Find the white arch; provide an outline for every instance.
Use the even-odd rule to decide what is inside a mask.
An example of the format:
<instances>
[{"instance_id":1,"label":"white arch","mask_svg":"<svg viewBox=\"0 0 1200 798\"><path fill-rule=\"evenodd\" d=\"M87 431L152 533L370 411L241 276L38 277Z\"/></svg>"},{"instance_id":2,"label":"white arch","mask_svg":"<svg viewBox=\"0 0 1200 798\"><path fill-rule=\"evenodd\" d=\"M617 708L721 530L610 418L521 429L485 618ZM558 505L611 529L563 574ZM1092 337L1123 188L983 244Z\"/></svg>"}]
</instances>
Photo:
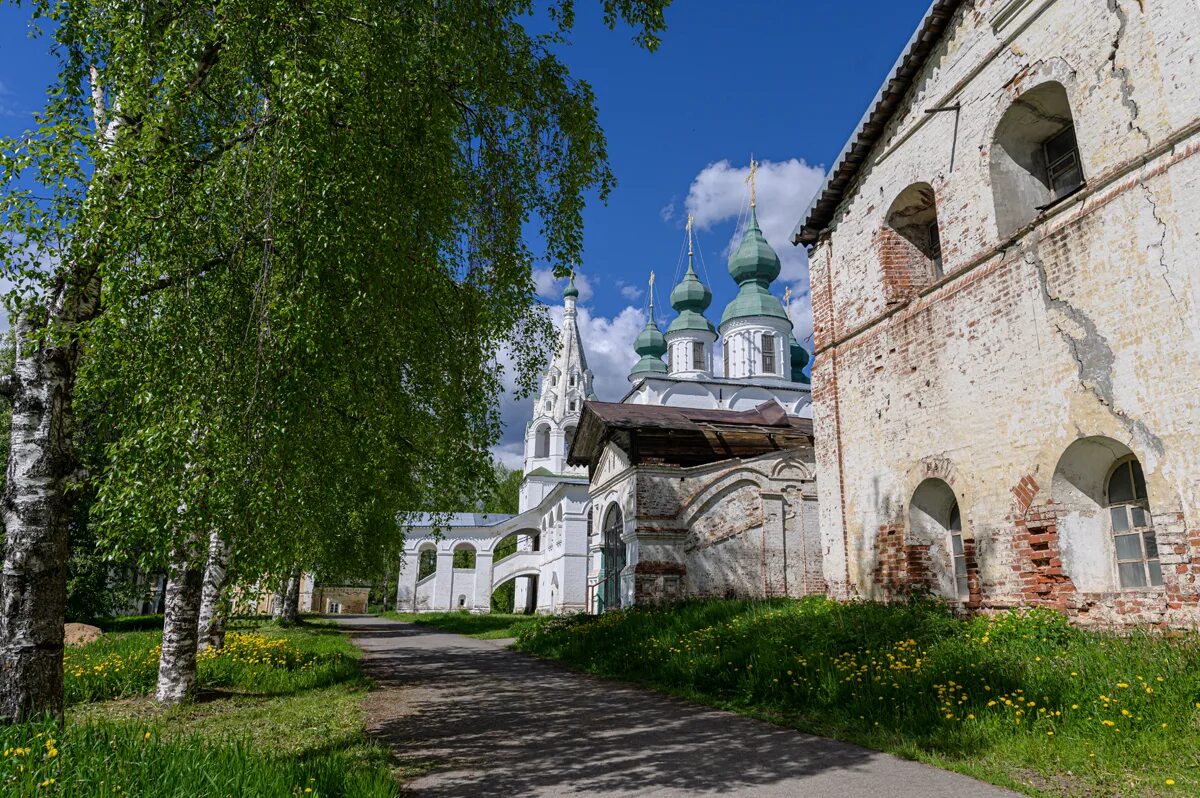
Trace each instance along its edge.
<instances>
[{"instance_id":1,"label":"white arch","mask_svg":"<svg viewBox=\"0 0 1200 798\"><path fill-rule=\"evenodd\" d=\"M756 386L748 386L740 389L730 396L727 403L729 410L752 410L762 403L776 398L772 392Z\"/></svg>"},{"instance_id":2,"label":"white arch","mask_svg":"<svg viewBox=\"0 0 1200 798\"><path fill-rule=\"evenodd\" d=\"M708 386L696 383L680 382L665 390L659 403L680 407L686 407L702 409L718 409L721 404Z\"/></svg>"}]
</instances>

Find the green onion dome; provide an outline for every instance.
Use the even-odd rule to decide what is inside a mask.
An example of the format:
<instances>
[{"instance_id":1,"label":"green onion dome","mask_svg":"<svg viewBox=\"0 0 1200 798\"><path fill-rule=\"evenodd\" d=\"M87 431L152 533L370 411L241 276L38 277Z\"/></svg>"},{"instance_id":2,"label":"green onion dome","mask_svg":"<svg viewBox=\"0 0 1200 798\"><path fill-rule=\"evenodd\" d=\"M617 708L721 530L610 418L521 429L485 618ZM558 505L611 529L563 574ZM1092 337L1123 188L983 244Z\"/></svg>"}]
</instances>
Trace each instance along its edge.
<instances>
[{"instance_id":1,"label":"green onion dome","mask_svg":"<svg viewBox=\"0 0 1200 798\"><path fill-rule=\"evenodd\" d=\"M769 290L770 283L780 274L780 262L778 256L765 239L758 224L755 210L752 205L749 224L737 249L728 261L728 271L739 285L739 292L725 309L721 321L722 325L731 320L740 318L769 316L788 320L787 315L779 299L772 295Z\"/></svg>"},{"instance_id":2,"label":"green onion dome","mask_svg":"<svg viewBox=\"0 0 1200 798\"><path fill-rule=\"evenodd\" d=\"M634 348L636 353L641 356L631 371L630 376L649 373L667 373L667 368L662 358L668 349L663 335L654 322L653 307L651 303L646 326L636 339Z\"/></svg>"},{"instance_id":3,"label":"green onion dome","mask_svg":"<svg viewBox=\"0 0 1200 798\"><path fill-rule=\"evenodd\" d=\"M698 278L694 270L690 255L688 268L682 280L672 291L670 297L672 306L679 314L668 327L667 333L687 331L697 331L716 332L712 324L703 314L712 302L712 292Z\"/></svg>"},{"instance_id":4,"label":"green onion dome","mask_svg":"<svg viewBox=\"0 0 1200 798\"><path fill-rule=\"evenodd\" d=\"M575 284L574 277L573 272L570 277L569 282L563 292L563 298L571 297L576 298L579 296L579 292Z\"/></svg>"},{"instance_id":5,"label":"green onion dome","mask_svg":"<svg viewBox=\"0 0 1200 798\"><path fill-rule=\"evenodd\" d=\"M791 370L791 378L793 382L805 383L809 383L809 379L802 373L809 361L809 353L800 344L795 337L793 333L789 333L790 358Z\"/></svg>"}]
</instances>

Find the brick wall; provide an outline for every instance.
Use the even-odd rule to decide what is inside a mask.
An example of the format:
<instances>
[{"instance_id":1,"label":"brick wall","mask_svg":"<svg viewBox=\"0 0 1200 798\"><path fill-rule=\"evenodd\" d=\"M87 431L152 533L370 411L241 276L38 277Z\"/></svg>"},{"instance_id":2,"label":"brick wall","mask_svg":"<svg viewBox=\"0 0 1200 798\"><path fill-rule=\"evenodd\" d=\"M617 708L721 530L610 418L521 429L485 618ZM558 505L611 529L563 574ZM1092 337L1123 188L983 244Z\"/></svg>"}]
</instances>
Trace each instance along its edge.
<instances>
[{"instance_id":1,"label":"brick wall","mask_svg":"<svg viewBox=\"0 0 1200 798\"><path fill-rule=\"evenodd\" d=\"M968 3L918 79L810 258L815 339L813 390L822 539L828 563L844 555L840 574L826 569L833 595L897 595L937 581L945 557L906 537L907 511L925 461L937 457L953 465L968 565L969 609L986 610L1032 603L1059 607L1084 623L1189 626L1200 622L1197 579L1200 574L1200 359L1200 81L1200 19L1191 0L1111 4L1082 0L1027 4L1010 25L996 22L1002 1ZM1108 565L1090 549L1112 545L1111 537L1081 535L1077 509L1064 506L1056 481L1067 448L1084 437L1110 442L1135 454L1144 470L1165 583L1160 589L1120 590L1113 563L1110 589L1094 589ZM994 135L1002 116L1022 94L1050 81L1061 83L1071 105L1087 186L1003 241L998 227L992 174ZM895 197L917 182L930 184L936 196L945 278L924 282L911 246L888 228L884 216ZM926 108L962 103L960 113L925 114Z\"/></svg>"}]
</instances>

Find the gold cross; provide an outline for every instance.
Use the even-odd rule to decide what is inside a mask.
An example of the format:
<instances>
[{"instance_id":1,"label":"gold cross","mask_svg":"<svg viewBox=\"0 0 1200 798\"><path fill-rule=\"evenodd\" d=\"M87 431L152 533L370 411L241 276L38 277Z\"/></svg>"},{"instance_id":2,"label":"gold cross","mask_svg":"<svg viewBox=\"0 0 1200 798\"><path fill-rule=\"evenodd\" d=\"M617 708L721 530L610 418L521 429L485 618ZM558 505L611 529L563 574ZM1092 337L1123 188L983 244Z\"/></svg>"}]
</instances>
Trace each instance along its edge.
<instances>
[{"instance_id":1,"label":"gold cross","mask_svg":"<svg viewBox=\"0 0 1200 798\"><path fill-rule=\"evenodd\" d=\"M783 302L785 306L789 304L792 293L791 286L787 286L784 293L783 298Z\"/></svg>"},{"instance_id":2,"label":"gold cross","mask_svg":"<svg viewBox=\"0 0 1200 798\"><path fill-rule=\"evenodd\" d=\"M689 256L693 254L693 245L692 241L693 237L694 215L688 213L686 228L688 237L688 252Z\"/></svg>"},{"instance_id":3,"label":"gold cross","mask_svg":"<svg viewBox=\"0 0 1200 798\"><path fill-rule=\"evenodd\" d=\"M750 186L750 207L756 207L756 175L759 165L752 155L749 165L749 173L745 182Z\"/></svg>"},{"instance_id":4,"label":"gold cross","mask_svg":"<svg viewBox=\"0 0 1200 798\"><path fill-rule=\"evenodd\" d=\"M651 312L650 314L651 322L653 319L652 310L653 312L653 289L655 281L655 275L653 271L651 271L649 277L649 307Z\"/></svg>"}]
</instances>

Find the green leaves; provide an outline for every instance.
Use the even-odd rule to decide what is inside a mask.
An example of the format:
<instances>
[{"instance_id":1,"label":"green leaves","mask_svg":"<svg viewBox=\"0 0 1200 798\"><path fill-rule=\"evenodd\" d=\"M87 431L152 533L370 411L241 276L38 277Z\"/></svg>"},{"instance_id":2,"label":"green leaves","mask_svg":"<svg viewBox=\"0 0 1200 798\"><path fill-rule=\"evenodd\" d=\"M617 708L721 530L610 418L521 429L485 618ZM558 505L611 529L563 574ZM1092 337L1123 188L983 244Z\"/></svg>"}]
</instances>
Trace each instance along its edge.
<instances>
[{"instance_id":1,"label":"green leaves","mask_svg":"<svg viewBox=\"0 0 1200 798\"><path fill-rule=\"evenodd\" d=\"M23 142L5 142L0 220L8 241L27 241L23 276L45 296L56 279L73 286L99 279L103 311L70 327L86 341L76 398L96 484L95 528L112 549L142 552L144 563L157 562L185 532L222 528L244 573L277 571L296 562L330 571L363 567L397 541L396 511L449 509L490 495L495 479L488 450L501 432L497 406L503 384L496 353L510 352L519 385L532 387L550 340L549 322L534 298L529 263L542 256L562 271L581 256L583 195L592 190L604 197L613 184L591 91L520 24L529 2L410 0L406 2L231 0L214 5L160 5L129 1L112 4L41 4L37 10L52 18L62 72L39 129ZM654 49L666 0L604 0L605 22L630 24L640 45ZM523 234L532 221L541 226L546 250L533 251ZM564 1L550 11L562 30L572 25L573 4Z\"/></svg>"}]
</instances>

